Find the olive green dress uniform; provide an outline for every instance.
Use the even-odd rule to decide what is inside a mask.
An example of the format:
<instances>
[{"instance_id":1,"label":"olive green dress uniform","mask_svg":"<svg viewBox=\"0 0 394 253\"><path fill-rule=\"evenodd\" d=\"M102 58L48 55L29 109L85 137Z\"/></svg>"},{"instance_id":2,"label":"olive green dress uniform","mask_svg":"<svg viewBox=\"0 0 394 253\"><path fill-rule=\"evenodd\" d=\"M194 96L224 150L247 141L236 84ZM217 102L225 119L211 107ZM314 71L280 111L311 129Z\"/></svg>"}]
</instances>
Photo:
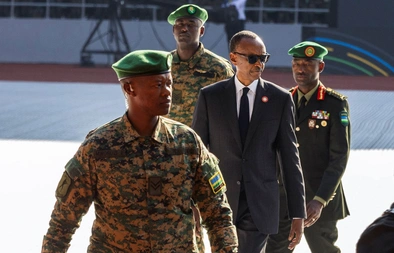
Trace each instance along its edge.
<instances>
[{"instance_id":1,"label":"olive green dress uniform","mask_svg":"<svg viewBox=\"0 0 394 253\"><path fill-rule=\"evenodd\" d=\"M349 215L349 211L345 197L341 179L344 174L346 168L350 150L350 139L351 135L350 128L349 107L347 97L330 88L326 88L320 80L318 85L303 109L296 118L296 134L305 183L306 203L314 199L322 203L323 207L320 218L310 227L304 228L304 234L310 249L314 253L323 253L342 252L334 244L338 238L337 221ZM291 226L291 222L287 220L287 210L284 192L281 191L281 218L278 235L270 235L267 246L267 253L284 253L293 251L287 249L289 243L287 239ZM319 52L321 46L312 42L299 43L300 49L300 54L317 53L324 55L327 53ZM290 89L295 104L299 107L300 99L298 86Z\"/></svg>"},{"instance_id":2,"label":"olive green dress uniform","mask_svg":"<svg viewBox=\"0 0 394 253\"><path fill-rule=\"evenodd\" d=\"M349 109L348 103L346 97L320 83L318 88L312 96L296 121L296 133L299 145L300 157L305 180L306 199L307 203L314 199L319 200L325 204L320 217L314 225L305 229L304 233L312 252L341 252L334 244L338 237L338 232L336 226L337 221L346 217L349 213L341 180L346 168L350 150L350 132ZM298 101L298 96L294 95L294 101ZM294 88L292 93L297 95L296 88Z\"/></svg>"},{"instance_id":3,"label":"olive green dress uniform","mask_svg":"<svg viewBox=\"0 0 394 253\"><path fill-rule=\"evenodd\" d=\"M172 51L173 57L171 73L173 77L173 83L172 106L168 117L177 121L179 121L189 126L191 126L195 104L198 96L199 90L203 87L221 80L227 79L233 76L234 72L231 63L223 57L217 55L204 47L201 42L198 50L188 61L181 61L176 51L177 50Z\"/></svg>"},{"instance_id":4,"label":"olive green dress uniform","mask_svg":"<svg viewBox=\"0 0 394 253\"><path fill-rule=\"evenodd\" d=\"M224 194L226 187L220 172L217 159L209 153L193 130L184 125L163 117L160 118L152 138L139 136L125 115L90 132L73 158L67 163L65 171L56 191L57 200L50 223L50 227L44 239L42 252L66 252L72 235L93 201L95 209L96 217L94 222L88 252L96 253L113 252L178 252L198 252L193 233L194 221L191 209L191 198L197 203L211 242L212 252L235 252L236 233L232 224L232 213Z\"/></svg>"},{"instance_id":5,"label":"olive green dress uniform","mask_svg":"<svg viewBox=\"0 0 394 253\"><path fill-rule=\"evenodd\" d=\"M350 149L350 131L349 108L346 97L331 89L325 87L321 82L296 121L296 134L305 183L306 199L306 203L315 199L325 204L320 217L312 226L304 229L304 234L312 253L341 252L334 244L338 237L338 233L336 225L337 221L344 218L350 214L342 185L341 179L345 171ZM289 243L287 240L291 225L291 221L287 220L288 216L284 192L282 190L281 195L281 218L278 235L270 235L267 246L267 253L284 253L293 251L286 249ZM290 90L296 104L298 100L297 86Z\"/></svg>"},{"instance_id":6,"label":"olive green dress uniform","mask_svg":"<svg viewBox=\"0 0 394 253\"><path fill-rule=\"evenodd\" d=\"M296 118L296 132L302 167L306 185L307 203L316 197L327 204L323 210L319 221L331 221L345 218L349 213L345 197L342 186L341 179L345 171L350 151L350 131L349 108L346 97L331 89L326 87L320 82L316 91L308 102L298 118ZM291 90L295 101L298 101L297 86Z\"/></svg>"}]
</instances>

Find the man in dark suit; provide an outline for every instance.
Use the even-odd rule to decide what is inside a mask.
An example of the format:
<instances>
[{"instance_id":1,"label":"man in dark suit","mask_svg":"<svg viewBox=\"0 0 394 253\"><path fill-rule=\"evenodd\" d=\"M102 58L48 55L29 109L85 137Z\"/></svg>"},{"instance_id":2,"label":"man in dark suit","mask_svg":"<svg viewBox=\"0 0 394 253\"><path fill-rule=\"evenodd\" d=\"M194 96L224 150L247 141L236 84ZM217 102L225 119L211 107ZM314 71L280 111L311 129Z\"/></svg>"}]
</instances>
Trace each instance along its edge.
<instances>
[{"instance_id":1,"label":"man in dark suit","mask_svg":"<svg viewBox=\"0 0 394 253\"><path fill-rule=\"evenodd\" d=\"M247 31L242 31L235 34L230 41L230 60L236 68L236 75L229 79L207 86L200 90L199 96L194 114L192 126L200 136L211 152L219 158L219 164L226 182L228 191L227 196L232 209L238 236L240 253L263 253L268 234L277 233L279 218L279 187L277 179L276 166L278 159L282 157L282 173L288 196L288 204L292 222L289 247L294 248L300 241L303 231L303 222L306 215L303 177L296 142L294 127L294 105L290 93L276 85L260 78L262 72L269 57L265 46L261 38L253 32Z\"/></svg>"},{"instance_id":2,"label":"man in dark suit","mask_svg":"<svg viewBox=\"0 0 394 253\"><path fill-rule=\"evenodd\" d=\"M314 42L305 41L296 45L289 50L289 55L293 55L292 68L294 80L298 85L290 90L296 105L298 105L296 120L296 131L305 183L307 203L307 218L305 222L305 237L312 253L326 253L341 252L335 244L338 237L337 221L346 217L349 213L341 181L347 164L350 148L350 131L349 108L346 97L331 89L324 86L318 77L325 67L323 58L328 52L326 48ZM267 253L293 252L286 247L286 236L289 232L291 226L287 220L281 220L278 234L270 236L267 245ZM282 202L281 209L286 209L286 203Z\"/></svg>"}]
</instances>

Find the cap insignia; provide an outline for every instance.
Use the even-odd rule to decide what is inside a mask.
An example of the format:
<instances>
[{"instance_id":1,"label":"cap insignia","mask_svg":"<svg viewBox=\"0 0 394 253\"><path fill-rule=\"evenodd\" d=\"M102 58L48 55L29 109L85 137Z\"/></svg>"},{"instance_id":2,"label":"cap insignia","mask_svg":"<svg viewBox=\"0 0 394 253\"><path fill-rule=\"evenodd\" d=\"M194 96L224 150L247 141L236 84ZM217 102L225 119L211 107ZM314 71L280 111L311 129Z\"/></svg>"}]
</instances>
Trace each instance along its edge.
<instances>
[{"instance_id":1,"label":"cap insignia","mask_svg":"<svg viewBox=\"0 0 394 253\"><path fill-rule=\"evenodd\" d=\"M189 6L187 10L188 13L192 15L196 12L195 8L193 6Z\"/></svg>"},{"instance_id":2,"label":"cap insignia","mask_svg":"<svg viewBox=\"0 0 394 253\"><path fill-rule=\"evenodd\" d=\"M308 46L305 50L305 52L304 50L306 56L309 57L310 57L314 56L315 52L315 50L312 46Z\"/></svg>"}]
</instances>

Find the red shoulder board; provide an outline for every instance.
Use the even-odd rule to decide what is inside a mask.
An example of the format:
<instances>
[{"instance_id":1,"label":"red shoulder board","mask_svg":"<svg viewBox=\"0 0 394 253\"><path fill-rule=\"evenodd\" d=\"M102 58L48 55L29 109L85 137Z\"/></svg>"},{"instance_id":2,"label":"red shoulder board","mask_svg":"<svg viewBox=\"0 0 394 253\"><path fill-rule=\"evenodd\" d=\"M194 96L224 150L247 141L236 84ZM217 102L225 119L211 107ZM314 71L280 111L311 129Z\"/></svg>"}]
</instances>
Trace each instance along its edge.
<instances>
[{"instance_id":1,"label":"red shoulder board","mask_svg":"<svg viewBox=\"0 0 394 253\"><path fill-rule=\"evenodd\" d=\"M326 87L321 83L320 84L317 91L317 100L324 100L325 98L326 91Z\"/></svg>"}]
</instances>

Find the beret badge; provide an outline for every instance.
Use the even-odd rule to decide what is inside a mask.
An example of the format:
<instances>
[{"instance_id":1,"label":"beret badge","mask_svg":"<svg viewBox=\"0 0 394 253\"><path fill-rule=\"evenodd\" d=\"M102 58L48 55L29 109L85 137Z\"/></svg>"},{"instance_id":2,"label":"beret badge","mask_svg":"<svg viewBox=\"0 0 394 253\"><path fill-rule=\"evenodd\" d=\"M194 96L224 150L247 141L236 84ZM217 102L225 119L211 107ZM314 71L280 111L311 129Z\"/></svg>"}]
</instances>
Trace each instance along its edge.
<instances>
[{"instance_id":1,"label":"beret badge","mask_svg":"<svg viewBox=\"0 0 394 253\"><path fill-rule=\"evenodd\" d=\"M189 6L187 9L187 12L191 15L193 15L196 11L196 10L193 6Z\"/></svg>"},{"instance_id":2,"label":"beret badge","mask_svg":"<svg viewBox=\"0 0 394 253\"><path fill-rule=\"evenodd\" d=\"M315 49L311 46L310 46L306 47L306 48L304 52L307 57L313 57L315 53Z\"/></svg>"},{"instance_id":3,"label":"beret badge","mask_svg":"<svg viewBox=\"0 0 394 253\"><path fill-rule=\"evenodd\" d=\"M289 49L288 54L293 56L295 58L309 58L323 60L324 56L327 55L328 51L325 47L315 42L309 41L304 41L297 44L291 48Z\"/></svg>"},{"instance_id":4,"label":"beret badge","mask_svg":"<svg viewBox=\"0 0 394 253\"><path fill-rule=\"evenodd\" d=\"M169 24L174 25L176 20L180 18L196 18L202 21L203 25L208 18L208 13L205 9L193 4L186 4L181 6L174 11L168 16L167 20Z\"/></svg>"}]
</instances>

